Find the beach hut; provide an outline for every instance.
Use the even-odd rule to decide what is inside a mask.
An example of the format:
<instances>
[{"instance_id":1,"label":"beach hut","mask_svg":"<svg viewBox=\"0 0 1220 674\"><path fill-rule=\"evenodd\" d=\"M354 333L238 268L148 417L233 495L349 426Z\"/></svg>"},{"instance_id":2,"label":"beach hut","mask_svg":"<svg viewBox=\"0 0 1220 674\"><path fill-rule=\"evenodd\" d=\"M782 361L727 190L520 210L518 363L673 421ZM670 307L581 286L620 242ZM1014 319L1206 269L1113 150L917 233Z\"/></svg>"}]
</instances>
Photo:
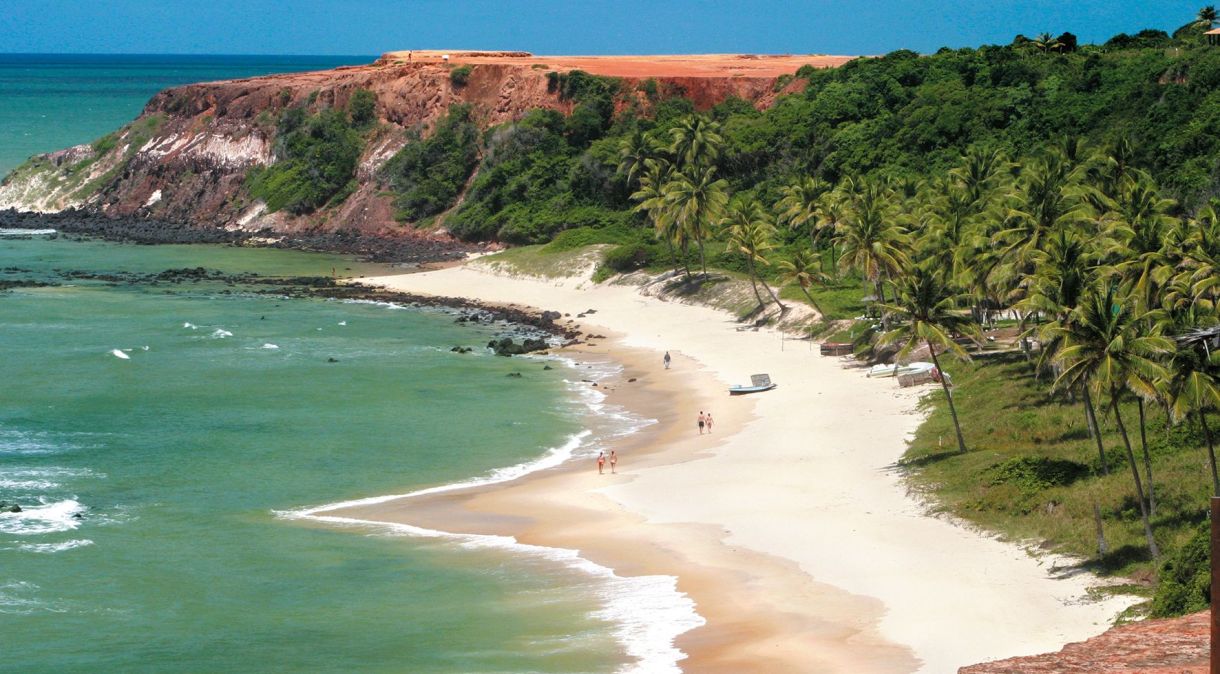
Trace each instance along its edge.
<instances>
[{"instance_id":1,"label":"beach hut","mask_svg":"<svg viewBox=\"0 0 1220 674\"><path fill-rule=\"evenodd\" d=\"M1209 45L1214 46L1220 44L1220 28L1216 28L1205 32L1206 37Z\"/></svg>"}]
</instances>

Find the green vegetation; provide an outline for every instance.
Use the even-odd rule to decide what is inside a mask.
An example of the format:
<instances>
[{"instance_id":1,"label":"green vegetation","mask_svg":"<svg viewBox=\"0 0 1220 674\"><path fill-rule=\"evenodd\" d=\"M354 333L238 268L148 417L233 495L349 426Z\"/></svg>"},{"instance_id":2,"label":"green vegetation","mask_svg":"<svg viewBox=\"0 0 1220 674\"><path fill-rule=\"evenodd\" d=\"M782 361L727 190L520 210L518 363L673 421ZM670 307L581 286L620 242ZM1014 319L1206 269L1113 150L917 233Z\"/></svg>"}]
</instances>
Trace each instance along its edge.
<instances>
[{"instance_id":1,"label":"green vegetation","mask_svg":"<svg viewBox=\"0 0 1220 674\"><path fill-rule=\"evenodd\" d=\"M461 65L450 70L450 78L452 85L459 88L466 85L472 72L473 67L469 65Z\"/></svg>"},{"instance_id":2,"label":"green vegetation","mask_svg":"<svg viewBox=\"0 0 1220 674\"><path fill-rule=\"evenodd\" d=\"M247 174L246 186L251 195L264 201L271 212L285 210L294 214L310 213L330 203L341 203L355 188L355 171L365 143L364 133L375 119L373 109L375 101L371 93L360 90L353 94L347 111L330 107L310 115L303 106L286 109L277 123L275 152L276 162L266 167L252 170ZM311 93L309 105L317 98Z\"/></svg>"},{"instance_id":3,"label":"green vegetation","mask_svg":"<svg viewBox=\"0 0 1220 674\"><path fill-rule=\"evenodd\" d=\"M438 121L434 133L424 140L418 131L412 132L406 145L380 170L396 196L395 203L400 220L420 221L445 211L454 204L478 162L479 130L471 118L471 106L458 104L451 107L445 116Z\"/></svg>"}]
</instances>

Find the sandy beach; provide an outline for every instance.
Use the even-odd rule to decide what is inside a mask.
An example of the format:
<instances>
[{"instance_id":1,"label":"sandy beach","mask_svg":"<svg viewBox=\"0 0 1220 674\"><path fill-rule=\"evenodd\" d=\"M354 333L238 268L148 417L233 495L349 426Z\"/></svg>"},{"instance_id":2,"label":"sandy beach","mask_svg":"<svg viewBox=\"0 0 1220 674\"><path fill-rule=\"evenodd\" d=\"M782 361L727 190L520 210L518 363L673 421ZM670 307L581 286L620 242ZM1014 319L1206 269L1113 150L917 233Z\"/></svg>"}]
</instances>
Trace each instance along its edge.
<instances>
[{"instance_id":1,"label":"sandy beach","mask_svg":"<svg viewBox=\"0 0 1220 674\"><path fill-rule=\"evenodd\" d=\"M1070 563L1053 557L1034 558L1023 549L926 513L926 506L908 495L894 466L921 418L918 399L931 388L899 389L893 379L871 379L838 358L821 357L814 346L767 330L744 331L724 312L642 296L635 287L592 283L584 279L518 278L492 273L477 263L426 272L361 280L397 290L535 307L569 314L589 334L606 335L566 354L580 362L614 360L623 371L600 384L612 403L658 422L618 442L619 474L599 476L592 462L576 461L505 484L325 512L330 515L468 533L512 535L523 543L579 550L582 557L626 575L670 575L708 623L681 636L675 644L689 656L681 665L690 672L949 672L975 662L1053 650L1104 631L1130 598L1087 599L1095 577L1055 569ZM780 387L765 394L730 398L725 389L757 372L768 372ZM716 420L714 432L700 437L694 421L700 410L711 410ZM660 357L666 349L675 357L672 369L662 369Z\"/></svg>"}]
</instances>

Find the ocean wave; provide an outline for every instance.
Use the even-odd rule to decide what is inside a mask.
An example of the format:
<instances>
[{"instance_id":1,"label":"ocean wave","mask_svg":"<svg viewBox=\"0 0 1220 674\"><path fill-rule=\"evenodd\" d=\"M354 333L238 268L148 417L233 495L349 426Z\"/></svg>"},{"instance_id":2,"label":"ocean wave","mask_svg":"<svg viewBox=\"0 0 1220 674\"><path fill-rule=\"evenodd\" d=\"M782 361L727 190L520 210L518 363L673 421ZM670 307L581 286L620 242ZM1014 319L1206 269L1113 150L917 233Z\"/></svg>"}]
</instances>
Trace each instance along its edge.
<instances>
[{"instance_id":1,"label":"ocean wave","mask_svg":"<svg viewBox=\"0 0 1220 674\"><path fill-rule=\"evenodd\" d=\"M46 534L73 530L80 526L81 520L75 516L83 511L83 506L72 498L59 501L47 502L37 506L22 506L22 511L17 513L0 512L0 533L18 535Z\"/></svg>"},{"instance_id":2,"label":"ocean wave","mask_svg":"<svg viewBox=\"0 0 1220 674\"><path fill-rule=\"evenodd\" d=\"M305 518L337 525L357 527L406 536L449 540L468 550L500 550L537 557L592 576L602 581L598 599L604 604L593 616L615 624L615 636L627 654L635 660L617 669L622 674L665 674L682 672L677 663L687 656L673 645L677 637L706 623L705 619L697 613L694 601L676 587L676 577L660 575L627 577L618 575L614 570L580 557L578 550L538 546L521 543L511 536L455 533L429 529L406 524L378 522L297 511L280 515L289 518ZM349 502L315 510L321 510L357 504Z\"/></svg>"},{"instance_id":3,"label":"ocean wave","mask_svg":"<svg viewBox=\"0 0 1220 674\"><path fill-rule=\"evenodd\" d=\"M86 546L93 545L94 541L87 539L73 539L56 543L28 543L20 544L14 547L0 548L4 550L13 550L44 554L51 554Z\"/></svg>"},{"instance_id":4,"label":"ocean wave","mask_svg":"<svg viewBox=\"0 0 1220 674\"><path fill-rule=\"evenodd\" d=\"M277 516L287 519L306 519L344 526L362 527L398 535L447 540L467 549L493 549L539 557L597 578L600 582L598 597L603 606L592 615L615 625L615 638L634 661L619 668L618 673L668 674L681 672L678 663L687 656L673 645L677 637L706 623L690 597L677 589L677 577L661 575L628 577L618 575L614 570L581 557L577 550L524 544L509 536L445 532L406 524L378 522L321 514L329 511L513 481L531 473L557 466L576 456L596 453L608 440L629 435L655 422L606 403L606 394L583 381L565 380L569 389L576 394L574 404L594 413L602 421L596 434L588 428L568 437L563 444L551 448L538 459L491 471L477 478L400 494L372 497L289 511L275 511ZM579 363L563 356L547 355L530 358L559 361L572 370L599 381L622 373L621 367L611 362Z\"/></svg>"},{"instance_id":5,"label":"ocean wave","mask_svg":"<svg viewBox=\"0 0 1220 674\"><path fill-rule=\"evenodd\" d=\"M58 233L56 229L26 229L0 228L0 238L11 237L44 236Z\"/></svg>"},{"instance_id":6,"label":"ocean wave","mask_svg":"<svg viewBox=\"0 0 1220 674\"><path fill-rule=\"evenodd\" d=\"M23 581L0 583L0 614L10 614L27 615L41 611L61 613L67 611L64 607L41 600L34 596L40 588L35 584Z\"/></svg>"}]
</instances>

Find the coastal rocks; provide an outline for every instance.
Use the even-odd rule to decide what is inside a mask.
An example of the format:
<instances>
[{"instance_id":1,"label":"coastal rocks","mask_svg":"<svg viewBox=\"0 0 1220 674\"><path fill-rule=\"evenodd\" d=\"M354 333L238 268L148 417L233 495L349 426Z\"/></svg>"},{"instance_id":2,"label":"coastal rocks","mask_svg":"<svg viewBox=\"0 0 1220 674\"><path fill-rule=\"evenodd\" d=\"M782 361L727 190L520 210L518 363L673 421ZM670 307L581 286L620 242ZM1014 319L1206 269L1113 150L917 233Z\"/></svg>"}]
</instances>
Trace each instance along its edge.
<instances>
[{"instance_id":1,"label":"coastal rocks","mask_svg":"<svg viewBox=\"0 0 1220 674\"><path fill-rule=\"evenodd\" d=\"M960 668L958 674L1029 674L1073 672L1105 672L1109 674L1153 674L1204 673L1208 671L1209 614L1205 611L1178 618L1146 621L1115 627L1100 635L1082 642L1068 644L1059 652L1042 655L1019 657Z\"/></svg>"},{"instance_id":2,"label":"coastal rocks","mask_svg":"<svg viewBox=\"0 0 1220 674\"><path fill-rule=\"evenodd\" d=\"M394 234L376 235L347 229L279 235L268 230L253 231L189 225L144 217L104 215L84 210L69 209L54 213L35 213L0 209L0 229L53 229L62 233L100 238L106 240L142 244L183 244L204 243L296 249L354 255L367 261L416 264L460 259L474 247L450 240Z\"/></svg>"},{"instance_id":3,"label":"coastal rocks","mask_svg":"<svg viewBox=\"0 0 1220 674\"><path fill-rule=\"evenodd\" d=\"M0 502L0 512L16 513L20 513L24 510L17 504L9 504L4 502Z\"/></svg>"},{"instance_id":4,"label":"coastal rocks","mask_svg":"<svg viewBox=\"0 0 1220 674\"><path fill-rule=\"evenodd\" d=\"M523 376L521 372L511 372L506 374L506 377L511 378L522 378Z\"/></svg>"},{"instance_id":5,"label":"coastal rocks","mask_svg":"<svg viewBox=\"0 0 1220 674\"><path fill-rule=\"evenodd\" d=\"M455 346L450 349L451 352L461 354L465 354L472 353L473 349L471 347Z\"/></svg>"},{"instance_id":6,"label":"coastal rocks","mask_svg":"<svg viewBox=\"0 0 1220 674\"><path fill-rule=\"evenodd\" d=\"M548 346L545 340L533 338L526 338L519 344L515 343L513 339L509 337L505 337L498 340L493 340L489 342L487 346L494 351L497 356L509 356L522 354L545 350Z\"/></svg>"}]
</instances>

